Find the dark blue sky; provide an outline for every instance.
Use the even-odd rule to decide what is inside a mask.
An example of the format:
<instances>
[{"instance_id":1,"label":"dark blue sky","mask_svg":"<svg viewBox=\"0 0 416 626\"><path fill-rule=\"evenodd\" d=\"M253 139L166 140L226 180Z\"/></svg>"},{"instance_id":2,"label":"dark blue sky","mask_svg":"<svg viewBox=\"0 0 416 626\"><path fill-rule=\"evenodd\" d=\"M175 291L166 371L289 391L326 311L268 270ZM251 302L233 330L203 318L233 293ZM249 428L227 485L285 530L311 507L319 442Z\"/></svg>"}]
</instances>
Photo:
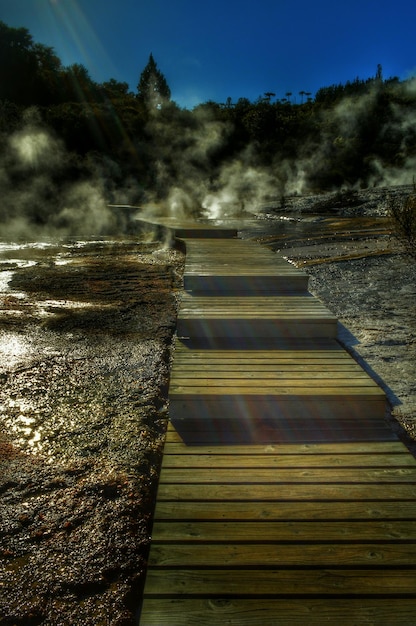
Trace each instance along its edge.
<instances>
[{"instance_id":1,"label":"dark blue sky","mask_svg":"<svg viewBox=\"0 0 416 626\"><path fill-rule=\"evenodd\" d=\"M172 98L181 106L189 108L208 100L223 102L230 96L234 102L241 96L254 100L269 90L281 99L289 91L300 101L299 90L315 93L320 87L375 75L378 63L382 65L384 77L408 78L416 74L416 1L390 0L213 0L198 2L192 0L0 0L0 19L10 26L25 26L36 41L53 47L64 65L83 63L94 80L101 82L112 78L129 83L130 89L135 92L139 76L152 52L172 91Z\"/></svg>"}]
</instances>

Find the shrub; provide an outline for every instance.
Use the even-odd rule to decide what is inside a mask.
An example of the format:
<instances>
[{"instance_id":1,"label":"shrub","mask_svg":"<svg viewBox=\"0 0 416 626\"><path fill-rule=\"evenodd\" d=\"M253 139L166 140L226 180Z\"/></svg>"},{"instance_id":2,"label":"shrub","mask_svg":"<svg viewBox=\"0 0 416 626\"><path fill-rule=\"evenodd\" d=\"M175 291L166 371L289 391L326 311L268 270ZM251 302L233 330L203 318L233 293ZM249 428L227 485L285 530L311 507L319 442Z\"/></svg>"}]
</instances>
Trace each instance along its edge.
<instances>
[{"instance_id":1,"label":"shrub","mask_svg":"<svg viewBox=\"0 0 416 626\"><path fill-rule=\"evenodd\" d=\"M416 185L414 185L414 192L403 198L395 198L390 200L389 205L389 211L392 218L396 237L404 246L407 252L414 258L416 258Z\"/></svg>"}]
</instances>

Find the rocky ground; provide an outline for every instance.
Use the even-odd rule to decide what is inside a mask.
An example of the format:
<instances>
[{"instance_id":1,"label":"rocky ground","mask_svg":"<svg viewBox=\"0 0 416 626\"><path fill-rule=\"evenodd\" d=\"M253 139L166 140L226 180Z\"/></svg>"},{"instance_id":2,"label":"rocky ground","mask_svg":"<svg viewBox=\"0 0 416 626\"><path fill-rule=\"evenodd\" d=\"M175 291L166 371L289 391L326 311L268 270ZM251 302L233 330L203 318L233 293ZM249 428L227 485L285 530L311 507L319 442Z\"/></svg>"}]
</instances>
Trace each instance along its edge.
<instances>
[{"instance_id":1,"label":"rocky ground","mask_svg":"<svg viewBox=\"0 0 416 626\"><path fill-rule=\"evenodd\" d=\"M299 227L284 235L260 235L259 240L280 252L297 266L305 269L310 275L309 287L311 292L322 300L339 319L339 339L368 372L372 375L386 392L392 409L390 416L392 426L416 455L416 259L408 255L397 238L388 211L390 200L395 198L399 200L414 190L410 187L395 188L375 189L290 200L286 215L299 222ZM278 214L269 213L268 219L280 218Z\"/></svg>"},{"instance_id":2,"label":"rocky ground","mask_svg":"<svg viewBox=\"0 0 416 626\"><path fill-rule=\"evenodd\" d=\"M19 246L5 245L0 248L0 548L1 566L0 623L7 625L133 625L144 576L153 505L167 418L167 387L169 372L169 346L174 329L183 258L179 251L131 240ZM311 274L310 288L340 319L340 340L385 388L392 406L391 424L415 453L416 449L415 322L416 300L416 262L405 255L393 235L386 214L387 193L404 194L402 190L370 190L354 194L286 200L285 207L267 207L242 232L243 237L251 237L279 252Z\"/></svg>"},{"instance_id":3,"label":"rocky ground","mask_svg":"<svg viewBox=\"0 0 416 626\"><path fill-rule=\"evenodd\" d=\"M150 532L151 517L167 418L166 400L169 369L169 349L176 318L176 289L180 288L182 255L153 244L139 244L133 241L97 242L57 245L4 246L0 256L2 285L0 321L0 512L1 516L0 535L0 624L29 626L33 624L93 626L132 624L140 596Z\"/></svg>"}]
</instances>

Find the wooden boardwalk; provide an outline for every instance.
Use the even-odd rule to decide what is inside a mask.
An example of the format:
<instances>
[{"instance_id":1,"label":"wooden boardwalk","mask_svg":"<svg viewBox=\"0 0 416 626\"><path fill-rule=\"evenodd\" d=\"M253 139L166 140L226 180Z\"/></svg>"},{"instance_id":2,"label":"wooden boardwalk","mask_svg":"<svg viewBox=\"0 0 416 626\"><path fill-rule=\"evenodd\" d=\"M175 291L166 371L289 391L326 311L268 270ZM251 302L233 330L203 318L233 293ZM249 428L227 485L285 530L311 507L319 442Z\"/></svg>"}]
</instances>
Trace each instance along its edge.
<instances>
[{"instance_id":1,"label":"wooden boardwalk","mask_svg":"<svg viewBox=\"0 0 416 626\"><path fill-rule=\"evenodd\" d=\"M204 231L202 240L186 239L185 292L180 310L170 386L170 422L165 445L140 622L141 626L234 625L339 624L416 625L416 462L384 420L386 402L383 392L336 341L336 319L308 292L305 275L260 246L236 239L207 239Z\"/></svg>"}]
</instances>

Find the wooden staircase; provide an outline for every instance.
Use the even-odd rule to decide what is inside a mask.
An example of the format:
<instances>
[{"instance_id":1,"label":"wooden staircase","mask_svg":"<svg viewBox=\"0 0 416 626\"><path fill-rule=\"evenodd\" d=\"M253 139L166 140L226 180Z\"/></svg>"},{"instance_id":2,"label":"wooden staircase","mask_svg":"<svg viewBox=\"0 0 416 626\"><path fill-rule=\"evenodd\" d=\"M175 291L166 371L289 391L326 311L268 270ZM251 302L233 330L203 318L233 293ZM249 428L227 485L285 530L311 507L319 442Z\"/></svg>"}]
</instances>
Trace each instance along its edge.
<instances>
[{"instance_id":1,"label":"wooden staircase","mask_svg":"<svg viewBox=\"0 0 416 626\"><path fill-rule=\"evenodd\" d=\"M201 239L187 226L184 294L179 312L170 387L170 417L157 496L149 561L140 620L141 626L236 625L337 624L393 626L416 624L416 462L385 421L386 400L383 392L336 340L336 321L330 312L307 292L307 276L264 248L247 241L220 238L208 239L206 229Z\"/></svg>"},{"instance_id":2,"label":"wooden staircase","mask_svg":"<svg viewBox=\"0 0 416 626\"><path fill-rule=\"evenodd\" d=\"M177 334L169 395L170 403L170 419L186 443L273 443L356 439L391 438L391 430L383 420L386 402L384 393L337 342L337 320L320 301L307 291L308 276L271 251L252 242L236 239L194 239L186 239L186 262L184 276L184 290L177 321Z\"/></svg>"},{"instance_id":3,"label":"wooden staircase","mask_svg":"<svg viewBox=\"0 0 416 626\"><path fill-rule=\"evenodd\" d=\"M170 388L170 419L186 444L253 443L283 443L324 441L379 440L391 440L392 431L384 420L385 396L372 380L335 341L298 342L261 349L254 341L252 347L221 349L202 347L200 343L189 340L177 339Z\"/></svg>"}]
</instances>

